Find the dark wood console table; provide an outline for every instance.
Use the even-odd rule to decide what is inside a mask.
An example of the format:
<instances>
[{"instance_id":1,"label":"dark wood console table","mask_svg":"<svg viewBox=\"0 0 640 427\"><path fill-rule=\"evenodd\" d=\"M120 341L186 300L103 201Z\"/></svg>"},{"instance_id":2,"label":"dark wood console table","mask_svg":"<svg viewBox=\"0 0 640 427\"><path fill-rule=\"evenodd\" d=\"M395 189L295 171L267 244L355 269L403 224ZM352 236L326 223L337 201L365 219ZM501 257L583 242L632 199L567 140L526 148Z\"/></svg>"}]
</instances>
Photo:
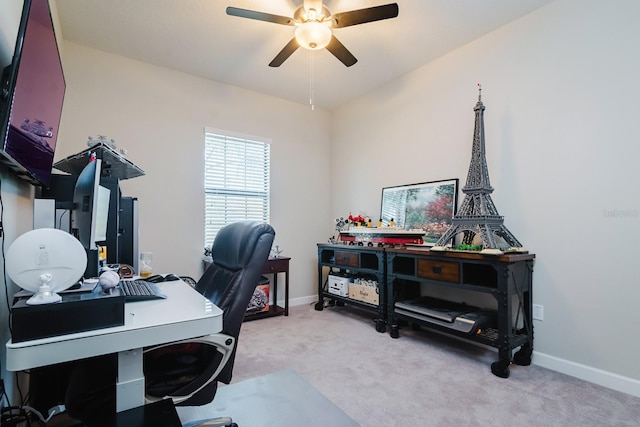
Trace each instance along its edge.
<instances>
[{"instance_id":1,"label":"dark wood console table","mask_svg":"<svg viewBox=\"0 0 640 427\"><path fill-rule=\"evenodd\" d=\"M509 374L509 364L513 362L523 366L530 365L533 347L532 300L532 274L535 255L527 253L495 255L486 255L453 251L437 252L404 248L386 250L387 272L387 296L404 295L408 297L419 295L420 288L447 288L454 293L458 290L479 294L491 295L495 301L493 312L497 320L495 325L487 326L472 333L459 332L443 322L434 321L426 316L397 309L396 299L392 297L387 299L388 320L391 327L391 336L395 338L399 337L398 318L404 320L497 348L500 359L491 365L492 372L499 377L507 378ZM512 356L512 350L520 347L519 351Z\"/></svg>"}]
</instances>

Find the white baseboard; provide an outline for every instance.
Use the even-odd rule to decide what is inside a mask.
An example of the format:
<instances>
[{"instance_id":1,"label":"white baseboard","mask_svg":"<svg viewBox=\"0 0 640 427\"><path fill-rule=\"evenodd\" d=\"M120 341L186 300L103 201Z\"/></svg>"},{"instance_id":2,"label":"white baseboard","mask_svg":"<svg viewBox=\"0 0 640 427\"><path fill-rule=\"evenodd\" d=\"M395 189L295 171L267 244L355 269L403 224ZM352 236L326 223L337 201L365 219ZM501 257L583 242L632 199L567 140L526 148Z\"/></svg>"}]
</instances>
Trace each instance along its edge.
<instances>
[{"instance_id":1,"label":"white baseboard","mask_svg":"<svg viewBox=\"0 0 640 427\"><path fill-rule=\"evenodd\" d=\"M640 381L595 368L542 353L534 351L532 358L532 363L536 365L562 373L599 385L635 396L640 398Z\"/></svg>"},{"instance_id":2,"label":"white baseboard","mask_svg":"<svg viewBox=\"0 0 640 427\"><path fill-rule=\"evenodd\" d=\"M312 296L308 296L291 299L289 301L289 307L304 305L310 304L315 302L319 300L318 299L317 295L310 295ZM278 303L279 306L284 307L284 300L279 300Z\"/></svg>"}]
</instances>

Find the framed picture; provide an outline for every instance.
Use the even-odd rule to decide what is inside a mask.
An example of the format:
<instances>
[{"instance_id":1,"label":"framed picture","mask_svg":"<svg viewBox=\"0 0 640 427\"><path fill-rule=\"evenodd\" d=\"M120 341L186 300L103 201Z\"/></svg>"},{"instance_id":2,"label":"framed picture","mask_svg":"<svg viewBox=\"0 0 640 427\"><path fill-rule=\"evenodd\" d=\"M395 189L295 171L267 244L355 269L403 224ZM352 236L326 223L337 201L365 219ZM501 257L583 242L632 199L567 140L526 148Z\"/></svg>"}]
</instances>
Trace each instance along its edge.
<instances>
[{"instance_id":1,"label":"framed picture","mask_svg":"<svg viewBox=\"0 0 640 427\"><path fill-rule=\"evenodd\" d=\"M424 240L426 245L433 245L450 227L457 208L458 179L443 180L382 188L381 210L380 219L383 226L390 226L392 222L394 226L408 230L415 229L425 230Z\"/></svg>"}]
</instances>

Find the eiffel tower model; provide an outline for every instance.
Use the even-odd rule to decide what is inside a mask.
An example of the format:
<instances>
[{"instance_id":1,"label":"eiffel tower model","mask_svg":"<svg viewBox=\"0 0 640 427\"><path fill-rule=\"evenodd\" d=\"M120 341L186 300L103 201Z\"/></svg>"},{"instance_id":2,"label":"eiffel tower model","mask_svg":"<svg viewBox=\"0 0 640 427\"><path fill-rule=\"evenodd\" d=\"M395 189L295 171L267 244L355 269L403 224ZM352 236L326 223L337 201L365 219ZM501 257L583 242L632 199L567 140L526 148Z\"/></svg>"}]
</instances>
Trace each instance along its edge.
<instances>
[{"instance_id":1,"label":"eiffel tower model","mask_svg":"<svg viewBox=\"0 0 640 427\"><path fill-rule=\"evenodd\" d=\"M490 195L494 191L490 184L485 154L485 137L483 116L485 107L481 100L481 87L479 87L478 101L474 107L475 115L475 126L471 160L466 183L462 190L465 195L459 211L452 219L452 225L446 233L439 239L431 250L436 251L446 251L446 246L458 233L463 233L462 244L467 245L473 245L475 235L482 238L482 249L480 253L495 254L503 254L502 250L507 248L511 251L523 251L522 245L508 229L503 224L504 217L499 215ZM498 244L496 236L500 237L507 244Z\"/></svg>"}]
</instances>

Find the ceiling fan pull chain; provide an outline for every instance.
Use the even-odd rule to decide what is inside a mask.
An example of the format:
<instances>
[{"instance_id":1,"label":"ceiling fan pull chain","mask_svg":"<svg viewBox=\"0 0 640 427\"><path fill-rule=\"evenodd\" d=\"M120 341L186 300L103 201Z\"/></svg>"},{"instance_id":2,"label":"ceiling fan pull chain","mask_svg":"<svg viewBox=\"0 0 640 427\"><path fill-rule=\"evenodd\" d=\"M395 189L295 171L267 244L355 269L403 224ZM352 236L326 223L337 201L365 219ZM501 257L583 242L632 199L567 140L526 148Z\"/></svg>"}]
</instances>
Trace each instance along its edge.
<instances>
[{"instance_id":1,"label":"ceiling fan pull chain","mask_svg":"<svg viewBox=\"0 0 640 427\"><path fill-rule=\"evenodd\" d=\"M314 52L310 50L309 51L310 76L310 95L309 102L311 106L311 109L314 110L314 56Z\"/></svg>"}]
</instances>

